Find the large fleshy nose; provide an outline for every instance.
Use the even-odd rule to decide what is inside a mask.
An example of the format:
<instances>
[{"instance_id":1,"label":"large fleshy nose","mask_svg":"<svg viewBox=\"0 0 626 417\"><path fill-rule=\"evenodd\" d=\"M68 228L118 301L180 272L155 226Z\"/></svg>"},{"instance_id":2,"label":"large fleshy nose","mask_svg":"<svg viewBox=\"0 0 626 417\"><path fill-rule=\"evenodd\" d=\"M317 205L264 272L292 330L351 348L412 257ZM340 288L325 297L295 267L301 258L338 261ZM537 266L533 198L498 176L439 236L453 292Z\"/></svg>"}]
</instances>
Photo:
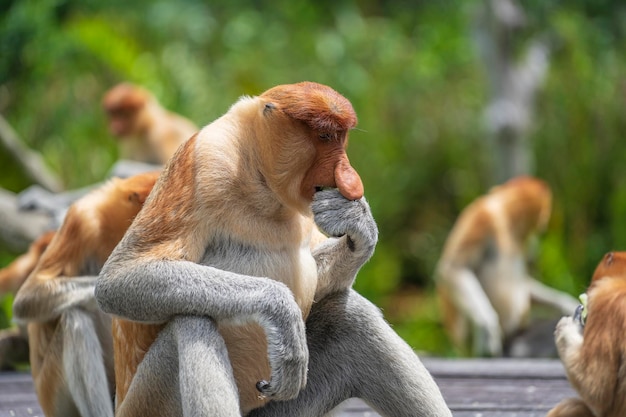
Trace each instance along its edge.
<instances>
[{"instance_id":1,"label":"large fleshy nose","mask_svg":"<svg viewBox=\"0 0 626 417\"><path fill-rule=\"evenodd\" d=\"M347 156L340 159L336 165L334 171L336 185L341 194L348 200L357 200L363 197L364 191L364 187L359 175L356 171L350 164Z\"/></svg>"}]
</instances>

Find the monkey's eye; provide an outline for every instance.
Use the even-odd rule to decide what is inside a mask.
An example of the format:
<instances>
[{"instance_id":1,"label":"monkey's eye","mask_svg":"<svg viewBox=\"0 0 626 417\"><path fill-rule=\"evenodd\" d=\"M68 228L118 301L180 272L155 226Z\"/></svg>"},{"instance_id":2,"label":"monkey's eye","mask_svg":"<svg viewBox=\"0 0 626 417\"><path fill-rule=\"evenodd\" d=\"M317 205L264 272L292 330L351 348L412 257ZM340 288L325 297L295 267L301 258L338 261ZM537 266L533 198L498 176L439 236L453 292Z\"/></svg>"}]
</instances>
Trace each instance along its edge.
<instances>
[{"instance_id":1,"label":"monkey's eye","mask_svg":"<svg viewBox=\"0 0 626 417\"><path fill-rule=\"evenodd\" d=\"M320 139L325 142L330 141L334 138L334 135L331 133L320 133L319 136Z\"/></svg>"}]
</instances>

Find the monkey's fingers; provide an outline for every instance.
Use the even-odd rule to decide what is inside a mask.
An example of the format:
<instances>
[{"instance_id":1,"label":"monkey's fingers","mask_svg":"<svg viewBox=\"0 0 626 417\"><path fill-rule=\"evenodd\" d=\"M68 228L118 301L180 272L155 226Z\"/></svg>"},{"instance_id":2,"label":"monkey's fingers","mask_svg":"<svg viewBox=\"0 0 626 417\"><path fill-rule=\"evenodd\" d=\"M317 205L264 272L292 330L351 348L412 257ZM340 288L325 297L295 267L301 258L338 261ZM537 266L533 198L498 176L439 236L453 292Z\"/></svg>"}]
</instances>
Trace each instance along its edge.
<instances>
[{"instance_id":1,"label":"monkey's fingers","mask_svg":"<svg viewBox=\"0 0 626 417\"><path fill-rule=\"evenodd\" d=\"M316 193L311 207L314 215L314 220L319 229L328 236L339 237L346 235L359 247L373 249L376 244L378 236L378 230L375 221L372 216L371 211L365 197L355 201L346 200L338 191L334 190L324 190Z\"/></svg>"},{"instance_id":2,"label":"monkey's fingers","mask_svg":"<svg viewBox=\"0 0 626 417\"><path fill-rule=\"evenodd\" d=\"M260 399L265 399L266 397L265 392L268 392L270 389L270 385L268 381L264 380L257 381L256 388L261 394L259 395Z\"/></svg>"},{"instance_id":3,"label":"monkey's fingers","mask_svg":"<svg viewBox=\"0 0 626 417\"><path fill-rule=\"evenodd\" d=\"M296 372L295 374L291 373L293 377L289 382L284 378L273 378L272 381L277 380L281 383L275 383L265 380L258 381L256 384L256 388L259 392L259 398L263 399L268 398L275 400L288 400L296 398L301 390L306 386L306 368L304 368L304 372Z\"/></svg>"},{"instance_id":4,"label":"monkey's fingers","mask_svg":"<svg viewBox=\"0 0 626 417\"><path fill-rule=\"evenodd\" d=\"M257 382L256 387L260 394L259 398L270 398L276 400L288 400L296 398L301 390L305 387L307 380L308 366L308 360L299 360L293 359L281 363L277 368L272 371L271 381L263 380Z\"/></svg>"}]
</instances>

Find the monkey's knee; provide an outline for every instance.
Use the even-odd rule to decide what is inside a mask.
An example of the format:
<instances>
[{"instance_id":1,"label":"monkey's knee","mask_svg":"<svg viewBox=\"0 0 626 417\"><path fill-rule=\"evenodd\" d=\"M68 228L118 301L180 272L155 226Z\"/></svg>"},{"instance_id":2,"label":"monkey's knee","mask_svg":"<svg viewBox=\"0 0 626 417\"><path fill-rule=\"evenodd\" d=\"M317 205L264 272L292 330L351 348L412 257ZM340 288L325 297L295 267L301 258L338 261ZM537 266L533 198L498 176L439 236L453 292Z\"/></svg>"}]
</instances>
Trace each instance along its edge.
<instances>
[{"instance_id":1,"label":"monkey's knee","mask_svg":"<svg viewBox=\"0 0 626 417\"><path fill-rule=\"evenodd\" d=\"M577 398L569 398L564 400L563 400L558 404L551 410L549 412L546 417L595 417L594 415L585 403L581 399Z\"/></svg>"}]
</instances>

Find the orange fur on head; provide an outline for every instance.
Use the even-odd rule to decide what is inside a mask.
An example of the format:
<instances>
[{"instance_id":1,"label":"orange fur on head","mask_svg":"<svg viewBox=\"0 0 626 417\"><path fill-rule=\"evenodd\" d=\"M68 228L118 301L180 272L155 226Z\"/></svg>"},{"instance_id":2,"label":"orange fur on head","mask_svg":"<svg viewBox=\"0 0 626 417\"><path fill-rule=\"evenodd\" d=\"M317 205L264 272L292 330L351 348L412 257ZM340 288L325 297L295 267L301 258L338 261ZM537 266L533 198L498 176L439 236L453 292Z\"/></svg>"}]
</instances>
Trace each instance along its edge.
<instances>
[{"instance_id":1,"label":"orange fur on head","mask_svg":"<svg viewBox=\"0 0 626 417\"><path fill-rule=\"evenodd\" d=\"M597 266L592 276L592 283L604 277L611 276L613 277L617 276L626 277L626 252L610 252L604 255L602 261Z\"/></svg>"},{"instance_id":2,"label":"orange fur on head","mask_svg":"<svg viewBox=\"0 0 626 417\"><path fill-rule=\"evenodd\" d=\"M110 127L113 134L120 138L124 138L128 135L135 133L134 130L138 129L136 117L139 111L143 109L148 103L154 100L152 96L148 91L144 89L129 83L121 83L114 87L105 94L102 103L103 107L111 120Z\"/></svg>"},{"instance_id":3,"label":"orange fur on head","mask_svg":"<svg viewBox=\"0 0 626 417\"><path fill-rule=\"evenodd\" d=\"M326 133L345 132L355 127L357 123L357 116L350 102L336 91L327 86L310 82L303 82L298 84L277 86L264 92L260 97L276 103L278 108L290 117L303 122L315 131Z\"/></svg>"},{"instance_id":4,"label":"orange fur on head","mask_svg":"<svg viewBox=\"0 0 626 417\"><path fill-rule=\"evenodd\" d=\"M107 114L110 132L119 139L123 139L120 143L122 157L127 159L156 164L164 164L182 143L198 131L197 126L189 120L162 107L156 98L148 91L138 86L128 83L123 83L114 87L105 94L102 103L104 109Z\"/></svg>"},{"instance_id":5,"label":"orange fur on head","mask_svg":"<svg viewBox=\"0 0 626 417\"><path fill-rule=\"evenodd\" d=\"M298 84L277 86L263 93L260 97L265 100L269 100L272 106L292 119L303 123L313 131L318 136L312 142L316 148L317 152L329 154L343 152L347 141L347 133L357 125L357 116L350 102L336 91L327 86L310 82L303 82ZM333 187L337 187L343 196L350 200L357 200L363 196L364 188L358 173L352 167L345 153L332 167L319 166L325 162L321 160L311 167L301 186L302 193L311 200L318 186L328 184ZM329 151L331 147L335 148Z\"/></svg>"},{"instance_id":6,"label":"orange fur on head","mask_svg":"<svg viewBox=\"0 0 626 417\"><path fill-rule=\"evenodd\" d=\"M513 227L520 238L524 239L531 233L536 231L540 232L544 230L548 223L550 215L552 202L552 194L548 185L543 181L536 178L525 176L520 176L512 179L500 186L494 188L489 194L498 193L505 199L510 218L515 219Z\"/></svg>"}]
</instances>

